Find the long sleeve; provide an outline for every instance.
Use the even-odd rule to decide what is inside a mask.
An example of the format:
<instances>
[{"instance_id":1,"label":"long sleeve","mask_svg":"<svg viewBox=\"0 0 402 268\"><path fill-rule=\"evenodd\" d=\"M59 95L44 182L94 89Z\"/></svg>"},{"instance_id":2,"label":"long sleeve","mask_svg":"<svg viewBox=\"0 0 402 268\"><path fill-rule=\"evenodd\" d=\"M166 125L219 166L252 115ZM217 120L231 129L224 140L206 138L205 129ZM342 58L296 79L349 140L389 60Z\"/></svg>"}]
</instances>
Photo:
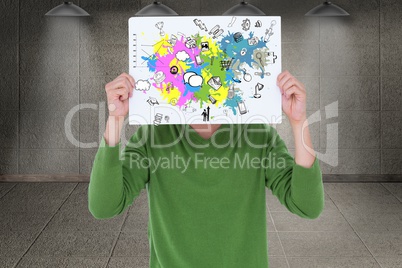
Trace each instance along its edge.
<instances>
[{"instance_id":1,"label":"long sleeve","mask_svg":"<svg viewBox=\"0 0 402 268\"><path fill-rule=\"evenodd\" d=\"M111 218L124 212L128 206L132 204L135 198L139 195L141 190L145 188L150 176L147 153L145 145L143 132L144 128L140 127L130 139L121 154L121 142L114 146L107 145L103 136L97 152L95 156L89 182L88 191L88 208L92 215L97 219Z\"/></svg>"},{"instance_id":2,"label":"long sleeve","mask_svg":"<svg viewBox=\"0 0 402 268\"><path fill-rule=\"evenodd\" d=\"M270 136L271 140L268 148L267 155L273 165L265 169L266 181L266 185L284 206L291 212L303 218L312 219L318 218L324 208L324 191L322 179L322 174L317 157L315 159L313 165L309 168L298 165L290 154L284 142L274 128L271 128Z\"/></svg>"}]
</instances>

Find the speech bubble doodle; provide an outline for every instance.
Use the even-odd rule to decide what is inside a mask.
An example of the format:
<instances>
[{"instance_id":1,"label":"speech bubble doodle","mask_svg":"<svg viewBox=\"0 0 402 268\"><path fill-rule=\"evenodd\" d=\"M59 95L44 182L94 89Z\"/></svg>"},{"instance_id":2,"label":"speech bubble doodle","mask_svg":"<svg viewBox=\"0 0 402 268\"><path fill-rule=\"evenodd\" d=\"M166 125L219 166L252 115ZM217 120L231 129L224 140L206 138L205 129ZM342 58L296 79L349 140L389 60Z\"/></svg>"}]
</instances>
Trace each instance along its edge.
<instances>
[{"instance_id":1,"label":"speech bubble doodle","mask_svg":"<svg viewBox=\"0 0 402 268\"><path fill-rule=\"evenodd\" d=\"M180 51L176 53L176 57L179 61L183 61L183 62L190 58L190 55L185 51Z\"/></svg>"},{"instance_id":2,"label":"speech bubble doodle","mask_svg":"<svg viewBox=\"0 0 402 268\"><path fill-rule=\"evenodd\" d=\"M149 82L150 81L144 80L139 80L136 82L136 86L135 89L141 91L148 91L150 89L151 85Z\"/></svg>"},{"instance_id":3,"label":"speech bubble doodle","mask_svg":"<svg viewBox=\"0 0 402 268\"><path fill-rule=\"evenodd\" d=\"M194 72L186 72L183 77L185 85L186 84L188 84L193 87L197 87L202 85L203 81L203 77L199 75Z\"/></svg>"}]
</instances>

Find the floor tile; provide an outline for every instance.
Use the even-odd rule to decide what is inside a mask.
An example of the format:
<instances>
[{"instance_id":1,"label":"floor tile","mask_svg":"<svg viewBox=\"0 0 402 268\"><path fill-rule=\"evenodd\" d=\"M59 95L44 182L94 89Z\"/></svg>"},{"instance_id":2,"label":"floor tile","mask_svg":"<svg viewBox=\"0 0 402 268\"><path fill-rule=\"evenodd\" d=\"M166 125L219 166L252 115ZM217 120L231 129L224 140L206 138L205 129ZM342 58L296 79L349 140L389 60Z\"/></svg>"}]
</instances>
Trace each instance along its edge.
<instances>
[{"instance_id":1,"label":"floor tile","mask_svg":"<svg viewBox=\"0 0 402 268\"><path fill-rule=\"evenodd\" d=\"M118 232L114 231L104 232L81 232L75 231L71 232L43 231L27 253L27 256L46 257L109 257Z\"/></svg>"},{"instance_id":2,"label":"floor tile","mask_svg":"<svg viewBox=\"0 0 402 268\"><path fill-rule=\"evenodd\" d=\"M17 263L17 262L19 258L12 258L4 257L0 257L0 267L5 268L10 268L14 267L15 263Z\"/></svg>"},{"instance_id":3,"label":"floor tile","mask_svg":"<svg viewBox=\"0 0 402 268\"><path fill-rule=\"evenodd\" d=\"M269 264L269 268L288 268L287 261L286 263L286 258L282 257L273 256L269 256L268 262Z\"/></svg>"},{"instance_id":4,"label":"floor tile","mask_svg":"<svg viewBox=\"0 0 402 268\"><path fill-rule=\"evenodd\" d=\"M70 268L77 267L81 267L92 268L105 267L107 263L108 259L107 257L96 257L90 258L78 257L74 258L74 257L69 258L55 257L37 257L25 256L18 264L15 268L43 268L66 267Z\"/></svg>"},{"instance_id":5,"label":"floor tile","mask_svg":"<svg viewBox=\"0 0 402 268\"><path fill-rule=\"evenodd\" d=\"M59 208L69 195L76 185L76 183L56 183L50 182L48 183L19 183L5 196L0 201L0 210L19 212L27 212L31 211L44 212L55 212Z\"/></svg>"},{"instance_id":6,"label":"floor tile","mask_svg":"<svg viewBox=\"0 0 402 268\"><path fill-rule=\"evenodd\" d=\"M277 232L267 232L268 246L268 256L284 256L284 253L278 236Z\"/></svg>"},{"instance_id":7,"label":"floor tile","mask_svg":"<svg viewBox=\"0 0 402 268\"><path fill-rule=\"evenodd\" d=\"M121 232L116 245L113 251L112 257L122 257L145 256L150 256L149 242L146 229L141 231L128 233L124 232Z\"/></svg>"},{"instance_id":8,"label":"floor tile","mask_svg":"<svg viewBox=\"0 0 402 268\"><path fill-rule=\"evenodd\" d=\"M374 258L370 257L310 257L304 257L298 258L292 257L288 257L288 261L291 268L320 268L324 267L339 268L381 268L375 260Z\"/></svg>"},{"instance_id":9,"label":"floor tile","mask_svg":"<svg viewBox=\"0 0 402 268\"><path fill-rule=\"evenodd\" d=\"M402 183L382 183L382 185L386 188L393 194L402 202Z\"/></svg>"},{"instance_id":10,"label":"floor tile","mask_svg":"<svg viewBox=\"0 0 402 268\"><path fill-rule=\"evenodd\" d=\"M9 232L7 233L0 233L0 255L3 259L3 257L15 257L20 258L26 251L29 247L35 240L37 233L31 232Z\"/></svg>"},{"instance_id":11,"label":"floor tile","mask_svg":"<svg viewBox=\"0 0 402 268\"><path fill-rule=\"evenodd\" d=\"M397 256L399 257L376 257L376 259L380 264L382 267L383 268L395 268L402 267L402 256Z\"/></svg>"},{"instance_id":12,"label":"floor tile","mask_svg":"<svg viewBox=\"0 0 402 268\"><path fill-rule=\"evenodd\" d=\"M281 240L287 257L329 256L358 257L370 256L369 252L357 235L353 232L278 232L280 240Z\"/></svg>"},{"instance_id":13,"label":"floor tile","mask_svg":"<svg viewBox=\"0 0 402 268\"><path fill-rule=\"evenodd\" d=\"M374 256L374 257L381 256L387 256L400 257L402 254L402 232L394 231L375 231L365 232L359 231L357 232Z\"/></svg>"},{"instance_id":14,"label":"floor tile","mask_svg":"<svg viewBox=\"0 0 402 268\"><path fill-rule=\"evenodd\" d=\"M149 257L147 256L139 256L135 257L112 257L109 262L107 268L133 268L131 267L140 268L149 268Z\"/></svg>"},{"instance_id":15,"label":"floor tile","mask_svg":"<svg viewBox=\"0 0 402 268\"><path fill-rule=\"evenodd\" d=\"M366 211L344 211L342 212L347 221L349 222L356 231L368 231L366 232L375 231L402 231L402 209L401 211L389 212L384 211L374 212L367 213Z\"/></svg>"},{"instance_id":16,"label":"floor tile","mask_svg":"<svg viewBox=\"0 0 402 268\"><path fill-rule=\"evenodd\" d=\"M277 231L354 231L339 211L332 211L323 209L324 210L318 218L312 220L299 217L300 216L287 212L271 212L274 223L276 227Z\"/></svg>"}]
</instances>

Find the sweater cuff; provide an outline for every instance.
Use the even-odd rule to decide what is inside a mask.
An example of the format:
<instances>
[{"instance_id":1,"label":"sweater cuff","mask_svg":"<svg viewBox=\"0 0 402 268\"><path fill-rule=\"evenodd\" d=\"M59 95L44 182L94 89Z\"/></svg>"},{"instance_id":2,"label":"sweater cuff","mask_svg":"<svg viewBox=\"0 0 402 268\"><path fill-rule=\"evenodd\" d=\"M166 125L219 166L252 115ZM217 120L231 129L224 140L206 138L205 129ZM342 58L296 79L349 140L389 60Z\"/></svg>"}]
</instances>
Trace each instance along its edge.
<instances>
[{"instance_id":1,"label":"sweater cuff","mask_svg":"<svg viewBox=\"0 0 402 268\"><path fill-rule=\"evenodd\" d=\"M120 164L120 148L121 142L120 142L114 146L109 146L106 142L104 137L102 136L96 157L96 159L101 158L103 163L114 164Z\"/></svg>"},{"instance_id":2,"label":"sweater cuff","mask_svg":"<svg viewBox=\"0 0 402 268\"><path fill-rule=\"evenodd\" d=\"M299 165L294 162L293 171L293 176L298 179L292 181L293 185L294 186L299 189L303 189L312 187L314 185L320 185L322 181L322 177L320 165L317 157L316 156L314 162L311 167L307 168Z\"/></svg>"}]
</instances>

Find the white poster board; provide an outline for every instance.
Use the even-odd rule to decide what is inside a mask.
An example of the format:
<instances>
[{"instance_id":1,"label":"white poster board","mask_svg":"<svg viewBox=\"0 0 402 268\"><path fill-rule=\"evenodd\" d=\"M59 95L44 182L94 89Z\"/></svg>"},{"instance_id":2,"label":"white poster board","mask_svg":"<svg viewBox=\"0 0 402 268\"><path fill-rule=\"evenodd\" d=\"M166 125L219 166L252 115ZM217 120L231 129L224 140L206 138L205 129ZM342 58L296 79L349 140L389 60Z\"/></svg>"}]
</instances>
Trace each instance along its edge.
<instances>
[{"instance_id":1,"label":"white poster board","mask_svg":"<svg viewBox=\"0 0 402 268\"><path fill-rule=\"evenodd\" d=\"M281 71L281 16L171 16L169 17L133 17L129 19L129 72L136 81L136 87L129 101L129 124L198 124L202 123L245 124L261 123L272 124L281 123L281 93L276 83L277 77Z\"/></svg>"}]
</instances>

